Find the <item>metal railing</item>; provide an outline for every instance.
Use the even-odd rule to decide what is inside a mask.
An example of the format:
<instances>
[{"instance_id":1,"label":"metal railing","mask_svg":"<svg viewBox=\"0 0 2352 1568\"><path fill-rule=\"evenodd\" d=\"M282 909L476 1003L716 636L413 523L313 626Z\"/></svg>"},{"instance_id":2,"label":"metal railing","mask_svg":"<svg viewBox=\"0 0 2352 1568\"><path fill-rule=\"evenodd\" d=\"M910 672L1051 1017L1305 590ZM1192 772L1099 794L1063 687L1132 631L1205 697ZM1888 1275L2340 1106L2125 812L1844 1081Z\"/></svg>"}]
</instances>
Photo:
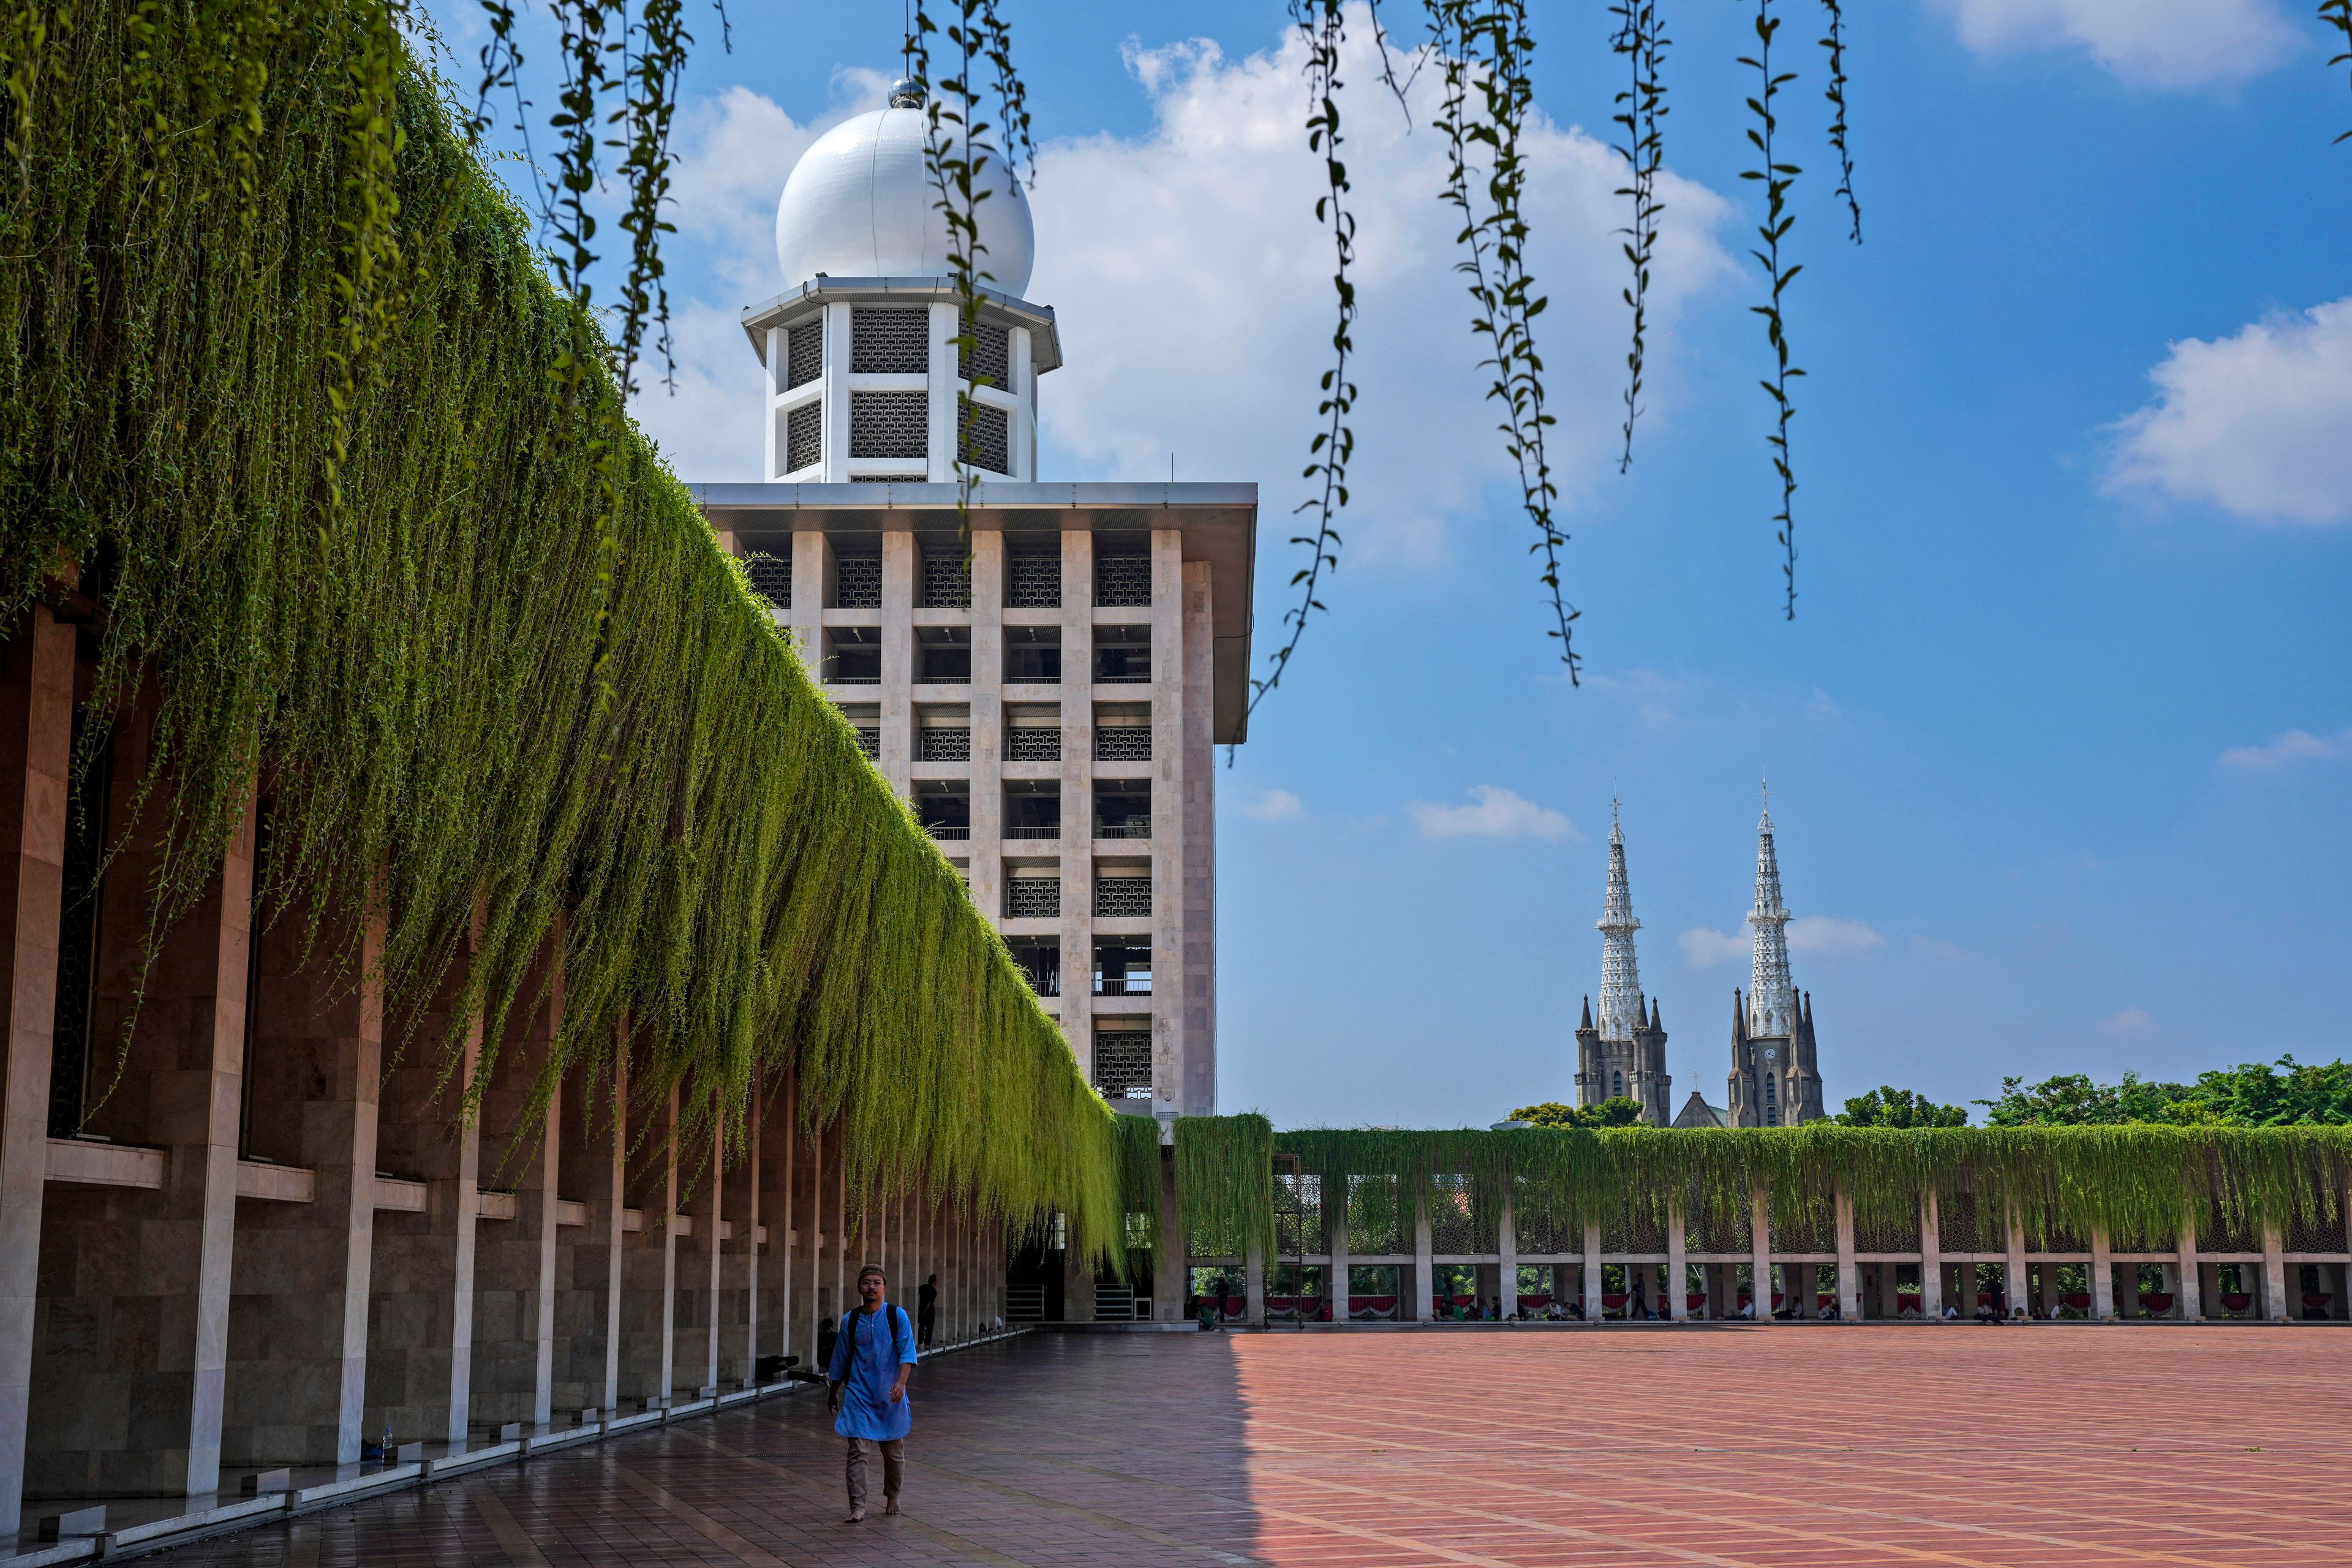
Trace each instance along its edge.
<instances>
[{"instance_id":1,"label":"metal railing","mask_svg":"<svg viewBox=\"0 0 2352 1568\"><path fill-rule=\"evenodd\" d=\"M1059 840L1062 831L1058 824L1049 825L1018 825L1006 827L1003 836L1008 839L1027 840Z\"/></svg>"},{"instance_id":2,"label":"metal railing","mask_svg":"<svg viewBox=\"0 0 2352 1568\"><path fill-rule=\"evenodd\" d=\"M1115 822L1097 821L1094 837L1099 839L1136 839L1148 840L1150 837L1150 824L1148 816Z\"/></svg>"},{"instance_id":3,"label":"metal railing","mask_svg":"<svg viewBox=\"0 0 2352 1568\"><path fill-rule=\"evenodd\" d=\"M934 840L968 840L972 836L969 824L955 824L935 823L926 825L926 831Z\"/></svg>"}]
</instances>

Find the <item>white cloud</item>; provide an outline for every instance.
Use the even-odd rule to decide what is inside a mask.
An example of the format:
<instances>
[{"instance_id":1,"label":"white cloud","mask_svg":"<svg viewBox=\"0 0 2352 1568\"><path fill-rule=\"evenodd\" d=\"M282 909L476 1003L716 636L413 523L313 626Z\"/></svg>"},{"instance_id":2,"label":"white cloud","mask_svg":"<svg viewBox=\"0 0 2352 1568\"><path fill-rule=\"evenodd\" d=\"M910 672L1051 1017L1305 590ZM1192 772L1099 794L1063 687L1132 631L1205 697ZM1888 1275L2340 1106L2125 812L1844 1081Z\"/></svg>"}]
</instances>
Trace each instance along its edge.
<instances>
[{"instance_id":1,"label":"white cloud","mask_svg":"<svg viewBox=\"0 0 2352 1568\"><path fill-rule=\"evenodd\" d=\"M1790 952L1824 957L1855 957L1883 947L1885 939L1864 921L1833 917L1807 916L1791 919L1785 932ZM1706 928L1695 928L1682 932L1677 941L1687 963L1696 967L1707 967L1751 956L1752 938L1744 929L1729 934Z\"/></svg>"},{"instance_id":2,"label":"white cloud","mask_svg":"<svg viewBox=\"0 0 2352 1568\"><path fill-rule=\"evenodd\" d=\"M2051 47L2078 48L2119 79L2137 85L2171 89L2231 86L2248 80L2282 62L2298 46L2298 37L2276 0L1930 0L1935 7L1949 15L1963 43L1979 56L2007 55Z\"/></svg>"},{"instance_id":3,"label":"white cloud","mask_svg":"<svg viewBox=\"0 0 2352 1568\"><path fill-rule=\"evenodd\" d=\"M1434 838L1474 837L1503 838L1532 838L1547 841L1582 838L1567 817L1558 811L1537 805L1509 790L1493 785L1475 785L1470 792L1476 804L1461 805L1442 805L1415 802L1407 809L1424 837Z\"/></svg>"},{"instance_id":4,"label":"white cloud","mask_svg":"<svg viewBox=\"0 0 2352 1568\"><path fill-rule=\"evenodd\" d=\"M1147 134L1064 140L1043 148L1034 200L1039 259L1030 296L1056 309L1066 363L1041 384L1041 415L1050 439L1094 474L1141 481L1167 476L1172 451L1179 479L1257 479L1270 519L1297 501L1332 326L1331 248L1313 216L1323 166L1303 142L1300 46L1288 34L1280 48L1235 60L1204 39L1129 52L1129 66L1155 111ZM1355 11L1344 73L1355 92L1348 125L1360 313L1349 374L1359 387L1349 547L1367 558L1437 559L1448 520L1477 512L1482 490L1505 480L1505 461L1477 364L1451 211L1440 203L1444 144L1433 132L1438 72L1424 68L1412 90L1412 128L1378 83L1364 16ZM1537 111L1526 134L1533 271L1550 305L1538 324L1555 416L1549 458L1570 500L1612 472L1625 349L1621 163L1605 145ZM1649 396L1654 417L1673 411L1675 322L1693 295L1737 274L1715 237L1729 209L1712 191L1670 175L1652 295Z\"/></svg>"},{"instance_id":5,"label":"white cloud","mask_svg":"<svg viewBox=\"0 0 2352 1568\"><path fill-rule=\"evenodd\" d=\"M1912 945L1917 950L1941 959L1953 962L1964 961L1972 956L1966 949L1956 943L1946 940L1930 938L1921 935L1914 935L1911 939Z\"/></svg>"},{"instance_id":6,"label":"white cloud","mask_svg":"<svg viewBox=\"0 0 2352 1568\"><path fill-rule=\"evenodd\" d=\"M1750 957L1752 949L1749 936L1746 932L1726 933L1705 928L1694 928L1681 933L1677 941L1687 963L1696 967L1709 967Z\"/></svg>"},{"instance_id":7,"label":"white cloud","mask_svg":"<svg viewBox=\"0 0 2352 1568\"><path fill-rule=\"evenodd\" d=\"M2330 760L2352 754L2352 726L2329 736L2319 736L2302 730L2289 730L2265 744L2225 750L2219 759L2220 765L2252 771L2272 771L2303 761Z\"/></svg>"},{"instance_id":8,"label":"white cloud","mask_svg":"<svg viewBox=\"0 0 2352 1568\"><path fill-rule=\"evenodd\" d=\"M1304 815L1303 805L1298 796L1291 792L1271 788L1240 807L1244 815L1260 820L1274 821L1298 818Z\"/></svg>"},{"instance_id":9,"label":"white cloud","mask_svg":"<svg viewBox=\"0 0 2352 1568\"><path fill-rule=\"evenodd\" d=\"M2100 1020L2096 1026L2100 1033L2116 1037L2137 1037L2155 1032L2158 1026L2152 1015L2134 1006Z\"/></svg>"},{"instance_id":10,"label":"white cloud","mask_svg":"<svg viewBox=\"0 0 2352 1568\"><path fill-rule=\"evenodd\" d=\"M2116 426L2120 437L2105 488L2212 505L2246 521L2315 524L2352 522L2352 297L2295 314L2274 315L2215 342L2192 339L2177 343L2150 374L2158 398Z\"/></svg>"},{"instance_id":11,"label":"white cloud","mask_svg":"<svg viewBox=\"0 0 2352 1568\"><path fill-rule=\"evenodd\" d=\"M1832 957L1857 956L1875 950L1885 945L1884 936L1862 921L1823 916L1803 916L1791 919L1785 932L1790 952Z\"/></svg>"}]
</instances>

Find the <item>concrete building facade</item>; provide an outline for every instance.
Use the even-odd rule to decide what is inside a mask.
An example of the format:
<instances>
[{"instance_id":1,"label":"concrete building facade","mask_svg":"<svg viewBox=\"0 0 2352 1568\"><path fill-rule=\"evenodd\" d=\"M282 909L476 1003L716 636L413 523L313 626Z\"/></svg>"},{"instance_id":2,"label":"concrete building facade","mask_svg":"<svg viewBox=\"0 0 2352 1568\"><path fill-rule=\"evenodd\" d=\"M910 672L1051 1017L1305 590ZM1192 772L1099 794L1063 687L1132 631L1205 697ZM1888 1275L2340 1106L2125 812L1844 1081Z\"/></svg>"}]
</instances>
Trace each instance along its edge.
<instances>
[{"instance_id":1,"label":"concrete building facade","mask_svg":"<svg viewBox=\"0 0 2352 1568\"><path fill-rule=\"evenodd\" d=\"M1215 1108L1214 748L1245 740L1256 498L1253 484L1043 484L1035 475L1037 381L1063 363L1053 310L1021 299L1034 253L1025 196L1001 171L981 215L984 284L967 331L922 152L921 93L902 83L887 109L856 117L820 139L793 169L779 204L777 253L787 291L743 311L742 325L765 370L763 483L697 485L697 498L896 793L908 801L1011 946L1094 1084L1118 1108L1162 1119Z\"/></svg>"}]
</instances>

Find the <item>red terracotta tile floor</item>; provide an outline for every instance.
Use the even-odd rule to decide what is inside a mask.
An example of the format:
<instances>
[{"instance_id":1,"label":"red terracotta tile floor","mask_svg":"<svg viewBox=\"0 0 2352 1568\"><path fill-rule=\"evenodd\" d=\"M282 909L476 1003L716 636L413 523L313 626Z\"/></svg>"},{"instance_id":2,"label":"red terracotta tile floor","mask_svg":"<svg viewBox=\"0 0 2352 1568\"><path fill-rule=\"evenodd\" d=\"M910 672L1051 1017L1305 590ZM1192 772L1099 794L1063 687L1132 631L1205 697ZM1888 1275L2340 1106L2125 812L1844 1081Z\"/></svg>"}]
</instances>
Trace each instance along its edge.
<instances>
[{"instance_id":1,"label":"red terracotta tile floor","mask_svg":"<svg viewBox=\"0 0 2352 1568\"><path fill-rule=\"evenodd\" d=\"M1496 1564L1517 1568L1689 1563L1813 1568L1861 1564L2342 1564L2352 1562L2352 1336L2318 1328L1806 1325L1759 1328L1456 1329L1421 1332L1031 1337L938 1360L919 1373L905 1516L844 1526L838 1450L816 1398L785 1399L179 1550L158 1563L279 1565L616 1564L1298 1565Z\"/></svg>"}]
</instances>

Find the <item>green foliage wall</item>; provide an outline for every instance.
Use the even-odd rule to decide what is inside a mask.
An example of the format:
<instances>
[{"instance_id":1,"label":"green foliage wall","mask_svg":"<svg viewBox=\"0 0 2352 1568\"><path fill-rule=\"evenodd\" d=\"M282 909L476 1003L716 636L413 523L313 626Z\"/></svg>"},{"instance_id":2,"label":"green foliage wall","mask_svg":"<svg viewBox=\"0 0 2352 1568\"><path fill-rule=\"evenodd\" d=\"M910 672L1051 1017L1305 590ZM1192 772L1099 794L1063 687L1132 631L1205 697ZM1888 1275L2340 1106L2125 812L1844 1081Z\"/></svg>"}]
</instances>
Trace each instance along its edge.
<instances>
[{"instance_id":1,"label":"green foliage wall","mask_svg":"<svg viewBox=\"0 0 2352 1568\"><path fill-rule=\"evenodd\" d=\"M1909 1219L1923 1191L1974 1193L1982 1216L2016 1213L2034 1246L2056 1232L2082 1238L2102 1228L2118 1244L2172 1237L2182 1216L2210 1210L2223 1224L2252 1230L2298 1215L2335 1215L2352 1171L2352 1128L2323 1127L2254 1129L2169 1126L1890 1129L1815 1122L1790 1129L1316 1129L1273 1134L1271 1151L1298 1156L1303 1173L1324 1175L1327 1204L1335 1203L1339 1174L1393 1176L1395 1200L1385 1183L1361 1184L1357 1202L1407 1201L1437 1175L1467 1175L1480 1223L1489 1223L1507 1190L1520 1205L1538 1205L1571 1229L1634 1214L1662 1221L1671 1210L1744 1226L1753 1192L1761 1185L1780 1223L1822 1226L1839 1189L1850 1194L1863 1221ZM1180 1200L1202 1194L1215 1222L1204 1226L1186 1209L1187 1228L1196 1238L1262 1236L1271 1229L1271 1192L1243 1117L1223 1136L1205 1117L1179 1122Z\"/></svg>"},{"instance_id":2,"label":"green foliage wall","mask_svg":"<svg viewBox=\"0 0 2352 1568\"><path fill-rule=\"evenodd\" d=\"M537 1081L606 1068L625 1034L641 1046L631 1088L741 1117L756 1075L794 1067L805 1117L841 1127L855 1179L893 1187L918 1177L1015 1218L1061 1207L1088 1240L1109 1246L1120 1220L1114 1121L950 868L868 764L684 490L624 417L597 323L549 285L522 217L479 166L438 89L406 56L381 4L128 0L123 5L20 5L0 43L6 151L0 196L0 624L13 624L75 563L105 616L99 710L149 703L156 763L137 829L168 846L149 894L162 921L200 896L257 784L273 802L266 915L371 906L384 917L387 1013L414 1016L474 939L462 1016L507 1017L551 936L563 946L563 1031Z\"/></svg>"}]
</instances>

